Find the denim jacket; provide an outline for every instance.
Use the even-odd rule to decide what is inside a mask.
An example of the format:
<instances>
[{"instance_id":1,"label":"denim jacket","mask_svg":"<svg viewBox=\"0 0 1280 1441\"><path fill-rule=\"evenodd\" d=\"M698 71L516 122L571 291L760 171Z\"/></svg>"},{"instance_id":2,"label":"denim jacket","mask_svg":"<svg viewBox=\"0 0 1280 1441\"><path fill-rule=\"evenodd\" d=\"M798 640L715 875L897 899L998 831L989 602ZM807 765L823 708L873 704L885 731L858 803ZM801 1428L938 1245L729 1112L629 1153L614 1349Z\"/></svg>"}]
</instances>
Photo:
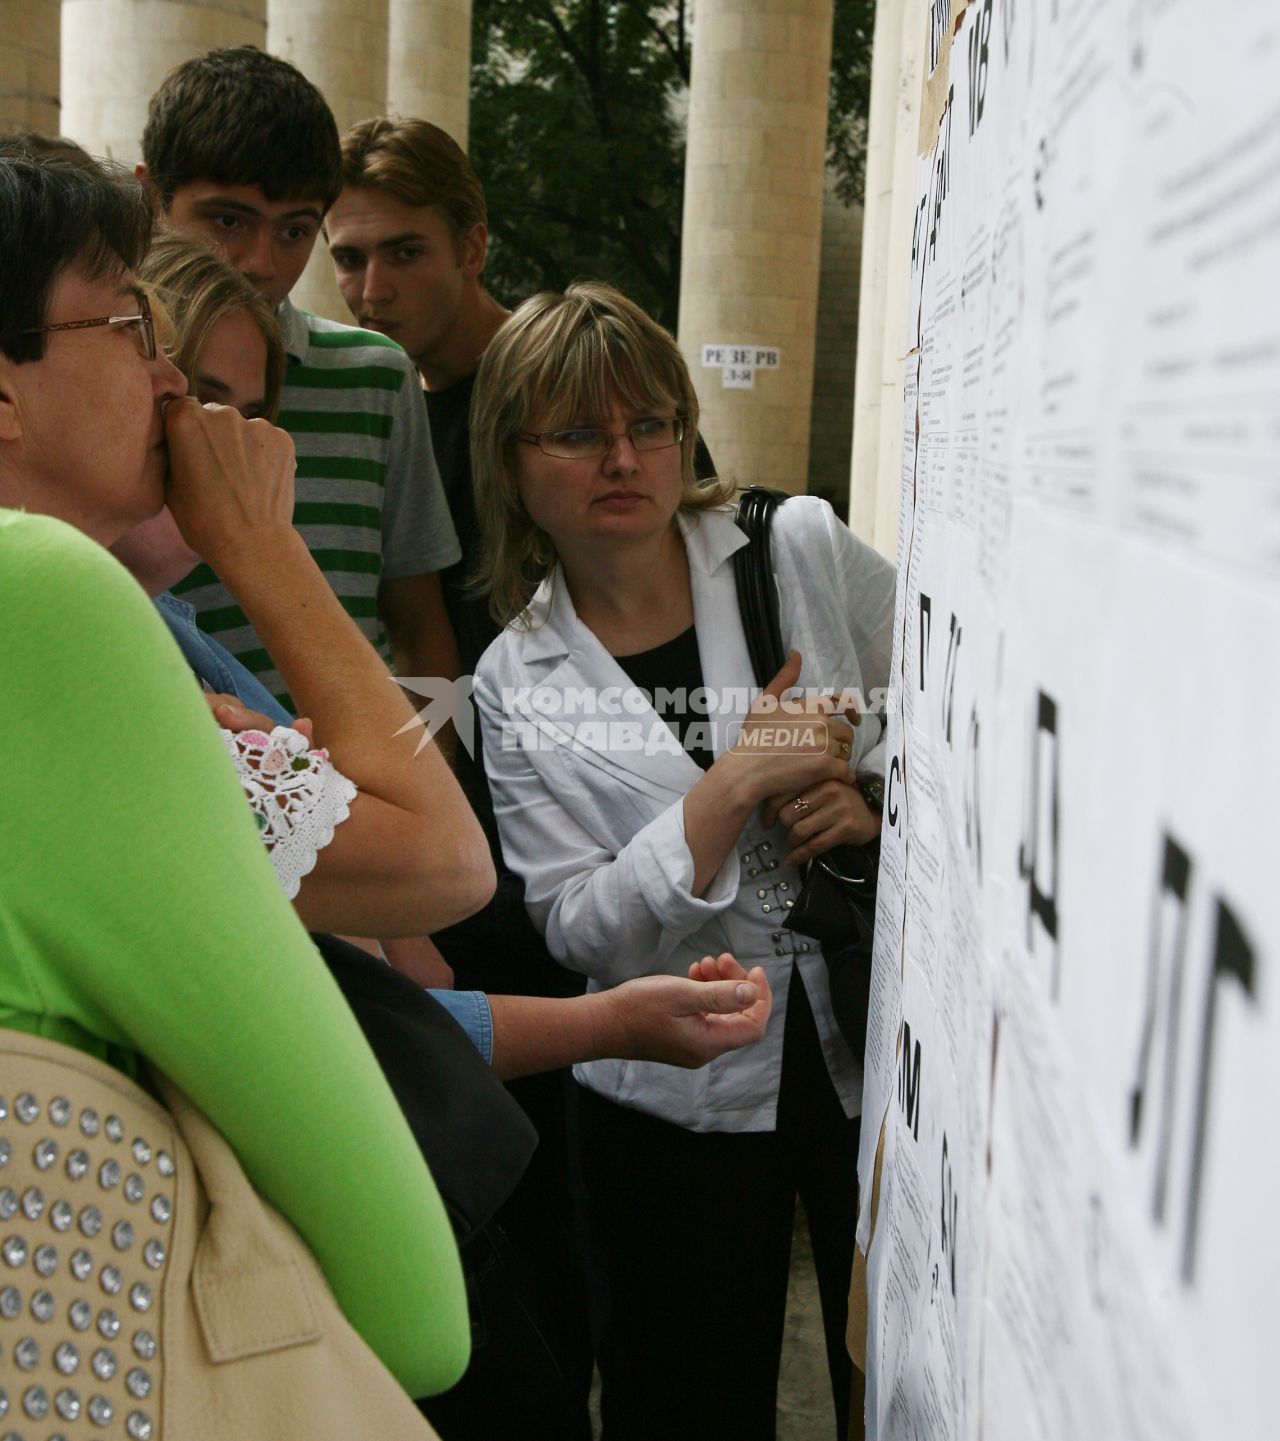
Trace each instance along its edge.
<instances>
[{"instance_id":1,"label":"denim jacket","mask_svg":"<svg viewBox=\"0 0 1280 1441\"><path fill-rule=\"evenodd\" d=\"M168 626L185 658L197 677L216 692L235 695L245 706L269 716L275 724L290 725L293 719L248 669L222 646L198 628L194 607L165 591L153 598L155 605Z\"/></svg>"}]
</instances>

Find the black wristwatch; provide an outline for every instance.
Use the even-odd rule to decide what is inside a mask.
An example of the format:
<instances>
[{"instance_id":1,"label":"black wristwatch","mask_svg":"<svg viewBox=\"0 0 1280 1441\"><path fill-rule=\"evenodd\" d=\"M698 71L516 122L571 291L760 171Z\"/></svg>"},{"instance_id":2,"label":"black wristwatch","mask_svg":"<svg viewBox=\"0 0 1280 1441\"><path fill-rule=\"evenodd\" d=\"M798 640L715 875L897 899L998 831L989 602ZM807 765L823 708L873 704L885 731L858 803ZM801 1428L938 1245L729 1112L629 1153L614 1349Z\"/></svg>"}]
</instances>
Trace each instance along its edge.
<instances>
[{"instance_id":1,"label":"black wristwatch","mask_svg":"<svg viewBox=\"0 0 1280 1441\"><path fill-rule=\"evenodd\" d=\"M878 815L882 814L884 802L884 780L880 777L870 773L857 775L856 784L868 807L871 811Z\"/></svg>"}]
</instances>

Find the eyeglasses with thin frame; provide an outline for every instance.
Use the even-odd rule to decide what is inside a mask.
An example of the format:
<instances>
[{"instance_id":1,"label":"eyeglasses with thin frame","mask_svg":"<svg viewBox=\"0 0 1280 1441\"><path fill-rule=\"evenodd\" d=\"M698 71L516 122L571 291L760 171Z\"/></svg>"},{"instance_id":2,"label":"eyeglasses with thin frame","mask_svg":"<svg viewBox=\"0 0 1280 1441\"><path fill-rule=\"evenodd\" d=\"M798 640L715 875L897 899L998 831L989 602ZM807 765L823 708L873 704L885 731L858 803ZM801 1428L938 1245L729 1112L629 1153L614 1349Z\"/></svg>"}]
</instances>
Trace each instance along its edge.
<instances>
[{"instance_id":1,"label":"eyeglasses with thin frame","mask_svg":"<svg viewBox=\"0 0 1280 1441\"><path fill-rule=\"evenodd\" d=\"M116 326L135 325L140 328L140 351L150 362L157 358L157 345L154 321L148 297L143 293L139 293L139 312L135 314L111 316L63 322L27 329L21 333L31 335L85 329L102 326Z\"/></svg>"},{"instance_id":2,"label":"eyeglasses with thin frame","mask_svg":"<svg viewBox=\"0 0 1280 1441\"><path fill-rule=\"evenodd\" d=\"M523 443L535 444L544 454L555 458L578 459L598 458L607 454L615 440L625 435L636 452L657 451L681 444L685 433L685 418L681 416L669 417L647 417L630 422L623 433L615 433L599 427L581 427L551 432L538 433L520 432L516 438Z\"/></svg>"}]
</instances>

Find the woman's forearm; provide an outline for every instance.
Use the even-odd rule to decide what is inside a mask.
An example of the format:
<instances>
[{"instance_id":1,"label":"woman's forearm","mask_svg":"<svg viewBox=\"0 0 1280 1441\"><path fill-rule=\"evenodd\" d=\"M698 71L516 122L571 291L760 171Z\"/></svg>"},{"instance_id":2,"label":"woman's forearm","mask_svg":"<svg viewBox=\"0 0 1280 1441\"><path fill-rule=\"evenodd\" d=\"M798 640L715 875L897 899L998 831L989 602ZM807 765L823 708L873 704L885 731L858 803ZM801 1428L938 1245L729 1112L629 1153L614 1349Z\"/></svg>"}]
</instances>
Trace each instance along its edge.
<instances>
[{"instance_id":1,"label":"woman's forearm","mask_svg":"<svg viewBox=\"0 0 1280 1441\"><path fill-rule=\"evenodd\" d=\"M414 720L414 710L400 688L391 681L386 666L345 611L296 531L291 529L214 561L220 578L245 613L286 682L300 713L312 718L316 735L360 789L413 809L430 809L448 769L432 744L413 757L422 735L417 728L398 738L395 733ZM460 806L466 805L455 783Z\"/></svg>"},{"instance_id":2,"label":"woman's forearm","mask_svg":"<svg viewBox=\"0 0 1280 1441\"><path fill-rule=\"evenodd\" d=\"M566 998L492 994L488 997L493 1023L493 1047L490 1064L497 1075L504 1080L562 1067L612 1054L607 1047L608 1010L602 1005L604 992Z\"/></svg>"},{"instance_id":3,"label":"woman's forearm","mask_svg":"<svg viewBox=\"0 0 1280 1441\"><path fill-rule=\"evenodd\" d=\"M299 710L312 720L315 735L360 794L348 821L321 855L315 878L304 881L298 905L309 925L342 930L365 929L388 935L420 933L449 924L481 907L492 893L495 875L484 834L454 776L434 743L425 743L410 703L329 587L299 535L291 529L266 543L248 544L219 560L219 575L245 613L281 673ZM386 874L385 915L358 892L375 883ZM336 866L352 873L353 884L334 891Z\"/></svg>"},{"instance_id":4,"label":"woman's forearm","mask_svg":"<svg viewBox=\"0 0 1280 1441\"><path fill-rule=\"evenodd\" d=\"M754 808L755 800L744 782L746 778L731 752L719 758L685 796L683 804L685 840L693 860L694 874L690 890L695 897L703 895L734 847Z\"/></svg>"},{"instance_id":5,"label":"woman's forearm","mask_svg":"<svg viewBox=\"0 0 1280 1441\"><path fill-rule=\"evenodd\" d=\"M706 956L695 969L698 979L655 974L627 981L615 988L570 998L489 995L493 1027L491 1066L502 1079L608 1058L640 1060L698 1068L716 1056L761 1039L772 1006L768 982L761 967L747 972L727 953L715 960Z\"/></svg>"}]
</instances>

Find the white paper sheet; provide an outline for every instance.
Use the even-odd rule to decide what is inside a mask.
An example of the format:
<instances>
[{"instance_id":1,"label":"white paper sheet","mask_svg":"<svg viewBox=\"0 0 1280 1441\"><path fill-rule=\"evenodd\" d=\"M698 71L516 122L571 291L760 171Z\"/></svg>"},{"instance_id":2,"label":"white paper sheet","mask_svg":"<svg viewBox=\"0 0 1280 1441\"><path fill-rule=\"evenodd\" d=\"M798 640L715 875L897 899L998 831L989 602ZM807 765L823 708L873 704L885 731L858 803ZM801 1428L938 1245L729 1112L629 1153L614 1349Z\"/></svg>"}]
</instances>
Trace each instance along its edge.
<instances>
[{"instance_id":1,"label":"white paper sheet","mask_svg":"<svg viewBox=\"0 0 1280 1441\"><path fill-rule=\"evenodd\" d=\"M1280 272L1280 11L1265 0L1083 0L972 0L950 50L950 105L935 146L918 160L904 410L898 613L889 727L892 811L886 818L867 1111L886 1121L882 1192L869 1259L869 1436L976 1441L1201 1441L1272 1435L1280 1409L1280 1249L1274 1244L1280 1047L1275 971L1280 942L1280 745L1280 311L1273 278ZM871 1226L867 1190L878 1129L863 1136L864 1242Z\"/></svg>"}]
</instances>

